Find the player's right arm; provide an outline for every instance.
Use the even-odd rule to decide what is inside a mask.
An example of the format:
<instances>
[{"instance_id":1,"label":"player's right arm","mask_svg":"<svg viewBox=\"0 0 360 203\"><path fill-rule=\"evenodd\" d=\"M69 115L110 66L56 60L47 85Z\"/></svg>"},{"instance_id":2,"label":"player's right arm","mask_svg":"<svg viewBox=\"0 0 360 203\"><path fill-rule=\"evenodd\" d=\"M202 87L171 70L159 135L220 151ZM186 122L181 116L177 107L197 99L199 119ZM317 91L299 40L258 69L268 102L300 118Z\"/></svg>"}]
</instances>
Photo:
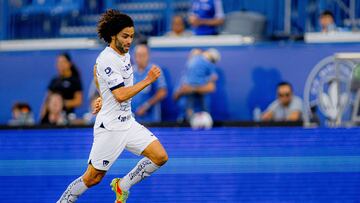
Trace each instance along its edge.
<instances>
[{"instance_id":1,"label":"player's right arm","mask_svg":"<svg viewBox=\"0 0 360 203\"><path fill-rule=\"evenodd\" d=\"M117 88L112 90L112 92L117 101L121 103L133 97L134 96L146 87L157 80L161 73L160 68L154 65L153 65L147 75L145 79L139 82L132 86L126 87L125 86Z\"/></svg>"}]
</instances>

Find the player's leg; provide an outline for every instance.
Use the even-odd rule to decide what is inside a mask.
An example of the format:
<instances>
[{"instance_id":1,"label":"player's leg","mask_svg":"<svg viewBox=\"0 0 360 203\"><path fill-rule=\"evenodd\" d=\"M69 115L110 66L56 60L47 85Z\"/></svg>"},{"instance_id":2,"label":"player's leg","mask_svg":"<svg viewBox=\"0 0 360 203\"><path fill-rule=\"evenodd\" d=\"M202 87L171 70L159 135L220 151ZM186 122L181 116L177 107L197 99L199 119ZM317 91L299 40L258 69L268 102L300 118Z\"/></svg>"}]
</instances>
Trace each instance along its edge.
<instances>
[{"instance_id":1,"label":"player's leg","mask_svg":"<svg viewBox=\"0 0 360 203\"><path fill-rule=\"evenodd\" d=\"M142 153L142 155L149 159L155 164L159 166L160 166L164 165L167 161L168 160L168 156L166 151L162 145L159 140L155 140L150 144L146 148Z\"/></svg>"},{"instance_id":2,"label":"player's leg","mask_svg":"<svg viewBox=\"0 0 360 203\"><path fill-rule=\"evenodd\" d=\"M158 140L155 140L143 151L142 155L146 157L141 159L133 169L121 180L120 185L120 186L123 190L128 191L131 187L145 178L149 176L167 162L168 158L168 156L165 150L161 144Z\"/></svg>"},{"instance_id":3,"label":"player's leg","mask_svg":"<svg viewBox=\"0 0 360 203\"><path fill-rule=\"evenodd\" d=\"M115 161L123 150L126 142L125 135L121 135L121 131L112 131L108 130L103 127L99 127L94 129L94 140L89 157L89 163L88 167L86 171L83 175L71 183L65 191L62 196L58 202L62 203L75 202L78 197L85 192L88 188L93 186L99 183Z\"/></svg>"},{"instance_id":4,"label":"player's leg","mask_svg":"<svg viewBox=\"0 0 360 203\"><path fill-rule=\"evenodd\" d=\"M85 173L80 177L75 180L69 185L60 198L57 202L58 203L71 203L76 202L79 196L83 194L87 189L99 183L105 175L106 171L102 171L94 168L90 163Z\"/></svg>"},{"instance_id":5,"label":"player's leg","mask_svg":"<svg viewBox=\"0 0 360 203\"><path fill-rule=\"evenodd\" d=\"M96 185L101 182L102 178L105 176L106 172L106 171L101 170L97 169L91 164L89 164L87 170L82 177L85 184L88 188L89 188Z\"/></svg>"},{"instance_id":6,"label":"player's leg","mask_svg":"<svg viewBox=\"0 0 360 203\"><path fill-rule=\"evenodd\" d=\"M130 151L136 154L146 156L140 160L134 168L126 175L121 179L119 184L121 189L124 191L128 191L131 187L145 178L149 176L167 162L168 156L164 148L158 139L147 129L143 126L136 123L134 125L134 129L138 128L138 130L134 130L132 136L126 147Z\"/></svg>"}]
</instances>

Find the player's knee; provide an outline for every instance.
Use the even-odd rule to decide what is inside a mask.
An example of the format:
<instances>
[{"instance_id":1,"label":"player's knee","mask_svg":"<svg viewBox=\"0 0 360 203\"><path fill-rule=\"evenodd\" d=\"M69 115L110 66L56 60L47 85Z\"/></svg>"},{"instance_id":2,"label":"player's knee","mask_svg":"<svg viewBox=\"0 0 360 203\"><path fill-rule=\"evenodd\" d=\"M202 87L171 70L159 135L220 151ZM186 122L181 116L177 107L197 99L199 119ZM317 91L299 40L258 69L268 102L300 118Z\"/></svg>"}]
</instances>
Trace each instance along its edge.
<instances>
[{"instance_id":1,"label":"player's knee","mask_svg":"<svg viewBox=\"0 0 360 203\"><path fill-rule=\"evenodd\" d=\"M83 176L83 180L85 184L87 187L91 187L96 185L101 182L101 181L105 174L101 173L87 173Z\"/></svg>"},{"instance_id":2,"label":"player's knee","mask_svg":"<svg viewBox=\"0 0 360 203\"><path fill-rule=\"evenodd\" d=\"M101 182L102 178L102 176L88 177L84 176L83 179L84 182L87 187L91 187L96 185Z\"/></svg>"},{"instance_id":3,"label":"player's knee","mask_svg":"<svg viewBox=\"0 0 360 203\"><path fill-rule=\"evenodd\" d=\"M154 161L155 164L159 166L161 166L165 164L168 160L168 156L166 152L161 152L163 153L160 153L157 155L155 160Z\"/></svg>"}]
</instances>

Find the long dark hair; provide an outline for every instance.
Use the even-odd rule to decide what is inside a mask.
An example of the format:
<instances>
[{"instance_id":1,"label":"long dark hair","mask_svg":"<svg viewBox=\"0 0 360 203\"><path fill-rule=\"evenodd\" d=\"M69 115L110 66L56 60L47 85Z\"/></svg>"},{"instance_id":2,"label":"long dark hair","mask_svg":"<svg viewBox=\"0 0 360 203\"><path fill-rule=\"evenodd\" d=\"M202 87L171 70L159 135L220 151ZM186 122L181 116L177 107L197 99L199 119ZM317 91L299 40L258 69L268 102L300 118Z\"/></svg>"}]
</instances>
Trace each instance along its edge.
<instances>
[{"instance_id":1,"label":"long dark hair","mask_svg":"<svg viewBox=\"0 0 360 203\"><path fill-rule=\"evenodd\" d=\"M65 52L58 55L61 56L62 56L67 59L70 64L71 64L71 69L70 67L73 76L78 77L76 78L80 78L80 75L77 67L72 61L72 59L69 53Z\"/></svg>"}]
</instances>

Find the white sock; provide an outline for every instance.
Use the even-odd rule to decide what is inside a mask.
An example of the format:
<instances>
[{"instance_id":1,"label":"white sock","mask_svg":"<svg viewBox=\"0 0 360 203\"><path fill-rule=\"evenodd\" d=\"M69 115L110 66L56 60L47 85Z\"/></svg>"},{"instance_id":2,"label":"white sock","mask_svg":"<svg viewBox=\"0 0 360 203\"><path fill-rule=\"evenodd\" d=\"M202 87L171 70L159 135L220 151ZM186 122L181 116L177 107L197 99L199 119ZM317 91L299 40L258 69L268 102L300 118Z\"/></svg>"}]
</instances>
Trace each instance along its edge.
<instances>
[{"instance_id":1,"label":"white sock","mask_svg":"<svg viewBox=\"0 0 360 203\"><path fill-rule=\"evenodd\" d=\"M133 169L125 176L121 180L120 184L120 188L125 191L128 191L131 187L145 178L149 176L160 167L155 164L149 159L145 157L146 158L141 159Z\"/></svg>"},{"instance_id":2,"label":"white sock","mask_svg":"<svg viewBox=\"0 0 360 203\"><path fill-rule=\"evenodd\" d=\"M84 193L88 188L84 183L82 177L79 177L79 178L75 180L70 184L57 202L58 203L72 203L76 202L76 201L80 195Z\"/></svg>"}]
</instances>

